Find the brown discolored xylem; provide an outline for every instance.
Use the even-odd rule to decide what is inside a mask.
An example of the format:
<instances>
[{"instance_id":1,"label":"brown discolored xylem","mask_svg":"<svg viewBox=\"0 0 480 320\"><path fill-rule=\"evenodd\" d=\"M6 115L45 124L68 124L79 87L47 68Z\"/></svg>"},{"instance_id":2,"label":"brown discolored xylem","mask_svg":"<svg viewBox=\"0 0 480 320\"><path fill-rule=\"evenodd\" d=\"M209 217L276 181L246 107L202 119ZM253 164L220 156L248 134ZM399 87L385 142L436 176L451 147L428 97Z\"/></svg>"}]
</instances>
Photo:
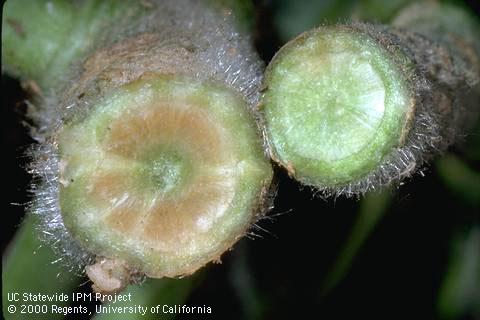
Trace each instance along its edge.
<instances>
[{"instance_id":1,"label":"brown discolored xylem","mask_svg":"<svg viewBox=\"0 0 480 320\"><path fill-rule=\"evenodd\" d=\"M34 161L31 167L37 178L34 187L34 200L29 210L43 221L40 228L49 234L60 255L71 264L86 265L86 271L98 292L111 293L121 290L128 284L146 276L157 278L189 275L211 261L219 261L221 255L232 247L267 210L272 174L271 166L264 152L263 142L254 110L258 100L258 89L262 74L262 66L252 48L248 37L238 32L232 11L218 10L197 1L181 0L177 1L149 1L148 7L139 8L141 19L119 19L104 26L88 54L64 76L63 81L51 86L32 116L37 122L36 138L42 142L33 152Z\"/></svg>"}]
</instances>

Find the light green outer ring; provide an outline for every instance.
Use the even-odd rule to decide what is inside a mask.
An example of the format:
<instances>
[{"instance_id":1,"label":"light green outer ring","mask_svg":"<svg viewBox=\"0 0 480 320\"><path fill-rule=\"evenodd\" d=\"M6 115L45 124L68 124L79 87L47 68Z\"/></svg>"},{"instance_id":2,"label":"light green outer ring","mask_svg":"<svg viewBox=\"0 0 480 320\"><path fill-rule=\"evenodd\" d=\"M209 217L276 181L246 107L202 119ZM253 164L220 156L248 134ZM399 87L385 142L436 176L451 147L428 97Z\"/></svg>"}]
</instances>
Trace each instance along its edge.
<instances>
[{"instance_id":1,"label":"light green outer ring","mask_svg":"<svg viewBox=\"0 0 480 320\"><path fill-rule=\"evenodd\" d=\"M393 54L382 47L376 40L356 29L345 27L322 27L305 33L290 42L279 51L268 66L264 82L264 93L262 99L261 108L265 123L265 132L269 145L272 158L288 170L290 174L303 183L321 188L332 188L344 186L362 179L377 168L391 152L394 147L401 144L408 126L409 118L414 109L413 103L414 99L409 78L394 63ZM296 154L289 146L284 147L286 129L278 119L282 111L276 112L278 108L282 108L282 99L289 99L295 97L285 97L277 90L278 84L282 79L283 75L277 72L286 56L293 55L309 41L320 41L327 36L339 36L337 35L348 36L351 40L350 45L360 50L364 47L374 53L372 65L385 83L385 112L377 134L368 144L365 148L345 158L332 162L328 162L317 159L306 158ZM402 56L398 61L409 61L406 57ZM395 103L396 99L402 103ZM403 53L394 52L398 55Z\"/></svg>"},{"instance_id":2,"label":"light green outer ring","mask_svg":"<svg viewBox=\"0 0 480 320\"><path fill-rule=\"evenodd\" d=\"M152 277L175 277L191 273L214 259L218 259L221 254L232 246L244 234L259 212L261 204L272 178L272 167L264 156L261 141L255 121L247 109L246 103L238 95L227 88L209 83L203 83L196 80L170 76L156 76L156 77L138 81L116 90L97 104L91 114L79 122L71 121L58 135L60 162L67 160L77 163L72 170L67 168L63 174L66 179L74 178L74 182L65 187L60 185L60 204L65 225L75 238L89 251L97 255L125 260L132 269L136 269ZM108 119L120 115L141 95L142 99L156 99L162 96L172 97L176 95L198 97L207 103L200 105L222 125L229 137L230 145L228 150L239 163L235 178L235 195L226 213L216 224L209 236L210 241L198 243L196 252L157 252L134 238L129 238L118 232L107 229L100 219L93 223L85 223L82 218L82 211L96 209L85 193L85 179L96 167L88 162L88 154L78 146L95 144L99 131L97 126L108 123ZM78 139L64 139L63 136L70 136L73 131Z\"/></svg>"}]
</instances>

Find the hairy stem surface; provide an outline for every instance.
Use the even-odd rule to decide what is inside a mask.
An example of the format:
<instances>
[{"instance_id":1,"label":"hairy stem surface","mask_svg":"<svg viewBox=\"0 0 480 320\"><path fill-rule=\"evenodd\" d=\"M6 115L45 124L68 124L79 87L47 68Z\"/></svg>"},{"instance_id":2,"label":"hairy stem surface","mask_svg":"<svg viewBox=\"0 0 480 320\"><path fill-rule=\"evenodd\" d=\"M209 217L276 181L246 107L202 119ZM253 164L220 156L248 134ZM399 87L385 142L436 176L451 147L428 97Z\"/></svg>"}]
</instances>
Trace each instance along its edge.
<instances>
[{"instance_id":1,"label":"hairy stem surface","mask_svg":"<svg viewBox=\"0 0 480 320\"><path fill-rule=\"evenodd\" d=\"M323 27L304 33L283 47L268 66L264 82L264 94L260 107L264 115L265 131L272 158L302 183L313 186L328 193L352 195L400 181L416 172L424 162L456 141L470 125L478 112L478 80L480 73L479 53L472 41L473 25L478 26L478 22L457 8L453 26L447 27L449 21L434 19L440 13L429 11L416 10L416 16L401 13L395 25L405 27L401 29L361 24ZM431 20L435 20L431 28L424 27ZM468 31L462 35L462 27ZM445 10L452 11L448 5Z\"/></svg>"}]
</instances>

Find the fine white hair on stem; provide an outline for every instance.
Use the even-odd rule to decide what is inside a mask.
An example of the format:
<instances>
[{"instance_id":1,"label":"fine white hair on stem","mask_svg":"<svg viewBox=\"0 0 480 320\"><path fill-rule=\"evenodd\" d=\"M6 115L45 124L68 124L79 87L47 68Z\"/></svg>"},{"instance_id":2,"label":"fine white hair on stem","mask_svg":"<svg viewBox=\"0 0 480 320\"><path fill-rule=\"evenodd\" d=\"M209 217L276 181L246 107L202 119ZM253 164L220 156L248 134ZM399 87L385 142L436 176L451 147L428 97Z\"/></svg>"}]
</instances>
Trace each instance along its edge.
<instances>
[{"instance_id":1,"label":"fine white hair on stem","mask_svg":"<svg viewBox=\"0 0 480 320\"><path fill-rule=\"evenodd\" d=\"M44 93L44 98L32 113L31 117L35 121L37 129L32 136L40 143L31 150L32 161L30 169L34 176L32 187L33 199L29 207L29 212L39 218L38 230L49 230L41 234L62 258L59 262L79 273L83 271L83 267L95 262L95 256L83 249L66 228L63 221L59 202L61 161L55 136L69 120L85 117L94 109L96 104L109 89L129 83L147 73L171 73L188 76L194 80L220 83L238 93L245 101L251 113L255 115L255 108L259 99L259 89L262 78L263 65L252 47L250 37L239 32L233 12L217 10L207 6L205 2L192 0L153 0L146 13L134 21L120 21L116 24L106 27L95 43L91 44L90 52L83 60L75 62L70 70L65 70L64 81L56 88ZM99 88L97 75L108 72L106 60L114 70L117 63L122 69L120 75L109 88ZM137 50L137 45L144 45L145 51ZM267 210L267 206L260 205L259 211ZM129 55L129 59L122 60L116 58ZM118 53L117 57L111 54L112 51ZM89 71L89 65L95 66Z\"/></svg>"}]
</instances>

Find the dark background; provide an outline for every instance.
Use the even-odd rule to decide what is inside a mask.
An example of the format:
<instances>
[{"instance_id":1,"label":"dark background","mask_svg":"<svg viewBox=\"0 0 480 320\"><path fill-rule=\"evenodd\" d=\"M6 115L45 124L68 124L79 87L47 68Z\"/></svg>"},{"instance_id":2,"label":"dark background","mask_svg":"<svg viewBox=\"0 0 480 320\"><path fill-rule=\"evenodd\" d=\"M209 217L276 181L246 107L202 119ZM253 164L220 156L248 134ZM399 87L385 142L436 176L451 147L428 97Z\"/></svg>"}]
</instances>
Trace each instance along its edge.
<instances>
[{"instance_id":1,"label":"dark background","mask_svg":"<svg viewBox=\"0 0 480 320\"><path fill-rule=\"evenodd\" d=\"M309 188L303 188L278 169L279 187L274 209L270 213L270 218L258 223L265 230L253 229L258 236L241 240L234 250L224 255L223 264L209 265L203 273L203 279L192 292L186 305L209 305L214 311L214 316L203 317L210 319L247 319L253 317L268 319L314 318L318 319L373 318L398 319L434 319L438 317L436 309L438 294L447 266L452 236L467 225L479 222L478 209L466 203L448 188L440 178L435 166L431 165L425 171L426 177L416 176L394 192L388 211L368 239L354 260L351 270L343 281L325 297L320 297L320 287L350 231L358 208L359 200L342 198L325 200L313 194ZM2 252L22 220L30 178L25 169L28 160L24 152L33 141L29 138L24 116L27 96L16 80L4 75L2 79L2 176L5 199L2 210ZM282 44L272 22L277 5L276 1L256 1L257 22L256 45L263 59L267 62ZM453 148L449 151L456 154L472 168L480 170L480 162L464 158L465 148ZM466 1L469 7L479 14L479 1ZM82 286L79 291L89 290L87 286ZM474 319L466 315L465 319Z\"/></svg>"}]
</instances>

